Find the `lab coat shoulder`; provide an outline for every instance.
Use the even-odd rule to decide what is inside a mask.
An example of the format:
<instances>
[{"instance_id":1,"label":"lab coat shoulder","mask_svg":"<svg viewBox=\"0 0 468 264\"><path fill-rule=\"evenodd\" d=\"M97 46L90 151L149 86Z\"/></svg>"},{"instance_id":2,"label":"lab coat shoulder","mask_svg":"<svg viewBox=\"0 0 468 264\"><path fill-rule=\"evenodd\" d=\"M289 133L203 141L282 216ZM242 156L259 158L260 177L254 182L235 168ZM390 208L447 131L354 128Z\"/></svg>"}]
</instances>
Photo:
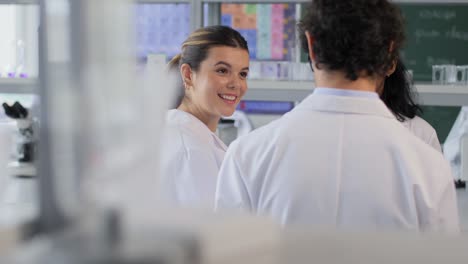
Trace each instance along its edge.
<instances>
[{"instance_id":1,"label":"lab coat shoulder","mask_svg":"<svg viewBox=\"0 0 468 264\"><path fill-rule=\"evenodd\" d=\"M284 129L284 119L282 118L256 129L248 134L239 138L230 144L223 162L219 173L216 191L215 208L218 210L227 208L251 211L257 207L259 193L256 188L261 185L265 177L274 170L275 158L281 158L282 144L285 134L278 132ZM266 188L264 192L270 192Z\"/></svg>"},{"instance_id":2,"label":"lab coat shoulder","mask_svg":"<svg viewBox=\"0 0 468 264\"><path fill-rule=\"evenodd\" d=\"M440 152L442 152L441 146L435 129L426 121L420 117L418 116L413 117L415 118L408 118L403 121L403 125L409 129L412 133L435 149Z\"/></svg>"},{"instance_id":3,"label":"lab coat shoulder","mask_svg":"<svg viewBox=\"0 0 468 264\"><path fill-rule=\"evenodd\" d=\"M284 119L278 119L280 120L275 120L268 124L257 129L246 135L241 137L232 143L226 152L231 153L230 160L231 158L242 164L250 164L254 159L260 167L261 164L272 160L274 154L276 150L281 149L282 145L282 142L285 142L284 138L288 135L285 133L280 132L285 129L284 123ZM251 175L251 177L258 176L260 175ZM260 169L259 171L264 171Z\"/></svg>"},{"instance_id":4,"label":"lab coat shoulder","mask_svg":"<svg viewBox=\"0 0 468 264\"><path fill-rule=\"evenodd\" d=\"M440 151L423 139L422 134L431 137L435 131L427 122L420 118L416 117L411 122L410 127L399 126L398 122L385 122L385 127L381 127L385 132L380 140L389 148L391 153L397 157L399 157L398 162L399 166L407 171L412 172L411 177L407 177L416 185L424 185L424 189L434 189L434 191L442 185L447 184L453 185L451 181L451 174L448 162L444 158ZM414 133L414 129L419 130L424 130L424 133Z\"/></svg>"}]
</instances>

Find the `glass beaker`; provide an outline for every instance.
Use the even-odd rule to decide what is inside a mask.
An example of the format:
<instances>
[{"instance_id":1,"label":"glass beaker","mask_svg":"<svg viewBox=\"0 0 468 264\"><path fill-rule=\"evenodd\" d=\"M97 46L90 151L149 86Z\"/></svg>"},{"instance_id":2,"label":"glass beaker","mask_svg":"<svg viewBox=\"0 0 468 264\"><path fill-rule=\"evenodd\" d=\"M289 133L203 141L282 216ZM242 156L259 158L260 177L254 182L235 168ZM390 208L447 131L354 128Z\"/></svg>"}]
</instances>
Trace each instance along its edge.
<instances>
[{"instance_id":1,"label":"glass beaker","mask_svg":"<svg viewBox=\"0 0 468 264\"><path fill-rule=\"evenodd\" d=\"M463 85L468 84L468 65L458 65L460 66L456 66L456 80L457 84Z\"/></svg>"},{"instance_id":2,"label":"glass beaker","mask_svg":"<svg viewBox=\"0 0 468 264\"><path fill-rule=\"evenodd\" d=\"M457 83L457 67L454 65L444 65L445 69L445 83L449 84L453 84Z\"/></svg>"},{"instance_id":3,"label":"glass beaker","mask_svg":"<svg viewBox=\"0 0 468 264\"><path fill-rule=\"evenodd\" d=\"M444 65L432 65L432 82L436 84L444 84L445 82L445 70Z\"/></svg>"}]
</instances>

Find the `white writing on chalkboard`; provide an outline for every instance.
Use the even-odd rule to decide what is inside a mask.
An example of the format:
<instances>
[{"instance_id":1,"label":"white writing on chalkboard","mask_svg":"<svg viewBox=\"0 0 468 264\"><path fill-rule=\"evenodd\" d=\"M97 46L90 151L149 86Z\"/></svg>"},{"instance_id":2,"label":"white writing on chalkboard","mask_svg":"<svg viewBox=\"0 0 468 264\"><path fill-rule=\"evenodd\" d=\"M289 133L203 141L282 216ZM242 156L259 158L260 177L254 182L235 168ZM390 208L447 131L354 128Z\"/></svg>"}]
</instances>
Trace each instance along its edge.
<instances>
[{"instance_id":1,"label":"white writing on chalkboard","mask_svg":"<svg viewBox=\"0 0 468 264\"><path fill-rule=\"evenodd\" d=\"M427 56L426 59L426 65L429 66L435 65L448 64L456 64L456 61L454 59L440 58L435 58L431 56Z\"/></svg>"},{"instance_id":2,"label":"white writing on chalkboard","mask_svg":"<svg viewBox=\"0 0 468 264\"><path fill-rule=\"evenodd\" d=\"M456 12L454 11L448 11L432 10L424 9L426 10L421 10L419 13L419 17L425 19L433 19L450 20L454 18L456 18Z\"/></svg>"},{"instance_id":3,"label":"white writing on chalkboard","mask_svg":"<svg viewBox=\"0 0 468 264\"><path fill-rule=\"evenodd\" d=\"M468 32L461 31L457 30L456 26L452 26L450 30L445 32L445 36L448 38L458 39L459 40L468 41Z\"/></svg>"},{"instance_id":4,"label":"white writing on chalkboard","mask_svg":"<svg viewBox=\"0 0 468 264\"><path fill-rule=\"evenodd\" d=\"M421 38L436 38L441 36L440 32L436 30L429 30L421 29L417 29L415 32L416 41L419 43Z\"/></svg>"},{"instance_id":5,"label":"white writing on chalkboard","mask_svg":"<svg viewBox=\"0 0 468 264\"><path fill-rule=\"evenodd\" d=\"M441 37L442 38L459 40L464 41L468 41L468 32L464 31L458 30L456 26L452 26L449 30L445 31L443 35L439 30L429 29L419 29L415 30L414 34L417 43L420 43L422 39L432 39Z\"/></svg>"}]
</instances>

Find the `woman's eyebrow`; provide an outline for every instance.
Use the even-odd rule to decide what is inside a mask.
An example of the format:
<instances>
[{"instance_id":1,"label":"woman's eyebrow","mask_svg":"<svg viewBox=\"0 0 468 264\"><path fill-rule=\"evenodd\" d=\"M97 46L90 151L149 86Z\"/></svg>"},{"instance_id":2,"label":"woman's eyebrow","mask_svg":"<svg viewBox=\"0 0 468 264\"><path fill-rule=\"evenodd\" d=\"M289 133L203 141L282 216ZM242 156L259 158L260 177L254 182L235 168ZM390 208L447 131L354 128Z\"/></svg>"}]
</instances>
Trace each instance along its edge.
<instances>
[{"instance_id":1,"label":"woman's eyebrow","mask_svg":"<svg viewBox=\"0 0 468 264\"><path fill-rule=\"evenodd\" d=\"M232 67L229 63L222 61L217 62L214 66L223 65L225 65L225 66L230 68ZM249 70L249 67L245 67L240 70Z\"/></svg>"},{"instance_id":2,"label":"woman's eyebrow","mask_svg":"<svg viewBox=\"0 0 468 264\"><path fill-rule=\"evenodd\" d=\"M223 61L220 61L215 64L213 64L215 65L213 66L224 65L231 68L232 67L231 64L228 63Z\"/></svg>"}]
</instances>

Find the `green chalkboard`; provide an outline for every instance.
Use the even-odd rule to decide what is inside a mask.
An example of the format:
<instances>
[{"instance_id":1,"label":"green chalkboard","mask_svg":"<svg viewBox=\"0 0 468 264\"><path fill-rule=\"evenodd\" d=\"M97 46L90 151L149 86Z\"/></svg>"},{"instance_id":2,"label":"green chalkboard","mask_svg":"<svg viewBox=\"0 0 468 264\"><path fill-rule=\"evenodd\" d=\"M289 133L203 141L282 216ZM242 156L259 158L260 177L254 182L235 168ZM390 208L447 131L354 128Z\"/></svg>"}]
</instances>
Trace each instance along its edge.
<instances>
[{"instance_id":1,"label":"green chalkboard","mask_svg":"<svg viewBox=\"0 0 468 264\"><path fill-rule=\"evenodd\" d=\"M468 64L468 4L400 4L406 23L406 30L407 38L406 45L402 53L402 57L408 69L413 71L414 81L419 82L432 81L432 65L439 64L452 64L459 65ZM460 107L422 106L423 112L422 117L432 125L437 132L440 142L444 142L460 110Z\"/></svg>"},{"instance_id":2,"label":"green chalkboard","mask_svg":"<svg viewBox=\"0 0 468 264\"><path fill-rule=\"evenodd\" d=\"M407 68L412 70L415 81L432 81L432 65L439 64L454 64L459 65L468 64L468 4L444 4L400 4L401 9L405 18L407 39L406 45L402 53L402 56Z\"/></svg>"},{"instance_id":3,"label":"green chalkboard","mask_svg":"<svg viewBox=\"0 0 468 264\"><path fill-rule=\"evenodd\" d=\"M423 113L421 117L434 127L437 133L438 138L440 143L444 143L457 116L460 111L461 107L445 106L428 106L424 105L426 106L421 106Z\"/></svg>"}]
</instances>

